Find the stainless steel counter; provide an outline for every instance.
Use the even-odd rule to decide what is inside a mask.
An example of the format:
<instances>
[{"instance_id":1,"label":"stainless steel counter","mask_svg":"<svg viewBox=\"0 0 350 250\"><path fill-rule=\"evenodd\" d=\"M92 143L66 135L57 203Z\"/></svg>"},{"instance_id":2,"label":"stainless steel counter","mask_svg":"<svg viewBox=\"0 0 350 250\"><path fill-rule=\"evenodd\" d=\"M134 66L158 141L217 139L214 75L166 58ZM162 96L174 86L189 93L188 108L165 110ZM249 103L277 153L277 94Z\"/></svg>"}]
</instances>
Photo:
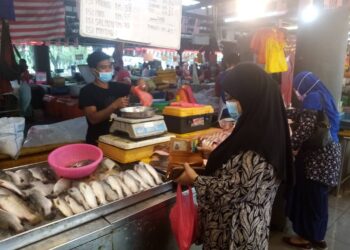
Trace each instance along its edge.
<instances>
[{"instance_id":1,"label":"stainless steel counter","mask_svg":"<svg viewBox=\"0 0 350 250\"><path fill-rule=\"evenodd\" d=\"M173 190L171 181L161 185L126 198L122 200L112 202L103 206L66 218L58 218L54 221L44 223L38 227L35 227L22 233L0 240L0 249L68 249L145 249L145 245L154 246L146 249L176 249L176 244L171 232L169 221L169 212L176 198L176 194ZM23 167L43 166L43 163L35 165L28 165ZM165 244L171 248L164 248Z\"/></svg>"},{"instance_id":2,"label":"stainless steel counter","mask_svg":"<svg viewBox=\"0 0 350 250\"><path fill-rule=\"evenodd\" d=\"M169 212L176 199L176 193L172 191L164 193L126 208L93 221L40 241L22 248L28 250L58 249L62 250L71 249L107 249L169 249L177 249L176 243L171 231L169 220Z\"/></svg>"}]
</instances>

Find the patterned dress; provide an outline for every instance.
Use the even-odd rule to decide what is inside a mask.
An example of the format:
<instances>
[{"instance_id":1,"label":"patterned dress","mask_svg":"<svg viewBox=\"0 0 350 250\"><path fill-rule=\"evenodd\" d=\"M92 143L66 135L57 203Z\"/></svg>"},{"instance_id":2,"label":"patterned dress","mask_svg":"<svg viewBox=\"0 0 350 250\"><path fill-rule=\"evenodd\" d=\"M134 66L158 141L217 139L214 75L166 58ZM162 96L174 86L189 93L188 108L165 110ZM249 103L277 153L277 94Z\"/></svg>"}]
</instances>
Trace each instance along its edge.
<instances>
[{"instance_id":1,"label":"patterned dress","mask_svg":"<svg viewBox=\"0 0 350 250\"><path fill-rule=\"evenodd\" d=\"M271 216L272 205L280 182L276 177L276 173L273 166L257 153L250 151L246 151L232 157L229 161L216 171L213 176L199 176L194 184L197 194L200 223L199 228L203 249L249 249L253 250L268 249L269 227Z\"/></svg>"}]
</instances>

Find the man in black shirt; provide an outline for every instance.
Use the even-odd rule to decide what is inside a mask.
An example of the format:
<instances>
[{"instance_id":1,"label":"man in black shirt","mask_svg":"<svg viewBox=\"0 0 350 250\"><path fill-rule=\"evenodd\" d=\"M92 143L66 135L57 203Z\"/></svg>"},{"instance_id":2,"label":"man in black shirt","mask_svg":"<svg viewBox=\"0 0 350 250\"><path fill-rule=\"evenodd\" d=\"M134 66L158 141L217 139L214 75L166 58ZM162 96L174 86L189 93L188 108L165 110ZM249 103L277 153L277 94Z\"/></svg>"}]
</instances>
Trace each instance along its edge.
<instances>
[{"instance_id":1,"label":"man in black shirt","mask_svg":"<svg viewBox=\"0 0 350 250\"><path fill-rule=\"evenodd\" d=\"M128 104L128 97L131 91L131 86L123 83L111 82L113 75L113 65L110 56L109 56L101 51L95 51L87 57L87 62L92 72L95 76L95 80L93 83L89 83L83 88L81 90L79 97L79 107L83 110L87 120L88 125L88 129L86 137L86 142L90 144L96 145L99 136L109 133L110 121L110 115L118 110L127 106Z\"/></svg>"}]
</instances>

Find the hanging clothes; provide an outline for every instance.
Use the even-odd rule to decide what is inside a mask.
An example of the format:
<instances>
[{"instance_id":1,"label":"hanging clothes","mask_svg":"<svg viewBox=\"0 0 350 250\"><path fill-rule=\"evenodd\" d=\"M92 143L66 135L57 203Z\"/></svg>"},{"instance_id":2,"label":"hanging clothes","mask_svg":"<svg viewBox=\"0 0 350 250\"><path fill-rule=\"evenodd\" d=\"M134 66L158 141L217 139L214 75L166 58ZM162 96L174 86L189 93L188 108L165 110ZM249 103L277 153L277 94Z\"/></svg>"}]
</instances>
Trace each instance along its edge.
<instances>
[{"instance_id":1,"label":"hanging clothes","mask_svg":"<svg viewBox=\"0 0 350 250\"><path fill-rule=\"evenodd\" d=\"M269 28L265 28L260 30L259 30L253 35L250 46L252 50L256 55L257 61L255 61L259 64L265 64L265 71L268 73L276 73L288 71L288 67L284 51L285 43L286 45L285 39L285 35L281 30Z\"/></svg>"}]
</instances>

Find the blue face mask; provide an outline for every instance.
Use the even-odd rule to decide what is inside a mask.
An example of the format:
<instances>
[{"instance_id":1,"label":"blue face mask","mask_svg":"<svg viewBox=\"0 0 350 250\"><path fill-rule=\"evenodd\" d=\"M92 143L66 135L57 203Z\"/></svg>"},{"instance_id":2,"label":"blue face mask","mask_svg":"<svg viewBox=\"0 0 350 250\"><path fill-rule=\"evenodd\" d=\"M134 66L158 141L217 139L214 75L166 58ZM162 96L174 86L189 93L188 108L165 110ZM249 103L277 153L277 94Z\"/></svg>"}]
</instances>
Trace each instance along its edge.
<instances>
[{"instance_id":1,"label":"blue face mask","mask_svg":"<svg viewBox=\"0 0 350 250\"><path fill-rule=\"evenodd\" d=\"M99 72L99 79L102 81L107 83L112 80L113 76L113 71L109 72Z\"/></svg>"},{"instance_id":2,"label":"blue face mask","mask_svg":"<svg viewBox=\"0 0 350 250\"><path fill-rule=\"evenodd\" d=\"M238 110L237 103L235 102L230 101L226 101L226 106L229 114L232 119L237 120L238 120L238 119L240 115L239 111Z\"/></svg>"}]
</instances>

